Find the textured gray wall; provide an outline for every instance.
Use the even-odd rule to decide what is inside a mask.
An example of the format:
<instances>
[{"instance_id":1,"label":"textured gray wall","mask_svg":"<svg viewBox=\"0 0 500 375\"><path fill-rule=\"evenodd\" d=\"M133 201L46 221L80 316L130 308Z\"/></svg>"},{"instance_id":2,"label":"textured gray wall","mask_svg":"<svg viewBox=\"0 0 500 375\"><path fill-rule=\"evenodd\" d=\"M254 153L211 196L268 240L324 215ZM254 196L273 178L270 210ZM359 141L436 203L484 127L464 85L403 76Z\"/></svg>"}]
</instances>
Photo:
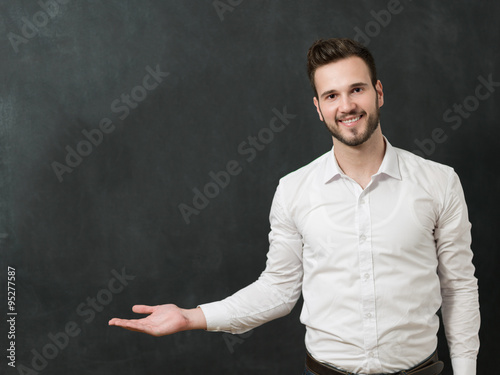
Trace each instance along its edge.
<instances>
[{"instance_id":1,"label":"textured gray wall","mask_svg":"<svg viewBox=\"0 0 500 375\"><path fill-rule=\"evenodd\" d=\"M269 207L279 178L326 152L332 146L329 135L317 118L305 69L305 54L313 40L337 36L354 37L369 46L376 59L386 101L382 111L382 128L392 144L454 167L461 176L473 225L475 260L480 285L482 322L479 374L491 372L499 351L498 334L499 293L493 276L498 267L498 173L499 27L500 3L492 1L297 1L223 0L219 1L97 0L18 0L0 4L0 224L1 264L0 277L2 311L7 312L8 265L15 268L16 324L1 323L0 347L4 355L10 344L8 329L15 328L16 369L8 366L4 356L0 372L8 374L40 372L50 374L272 374L300 374L304 364L303 328L298 319L301 301L291 314L242 336L190 331L159 339L106 326L110 316L133 316L129 309L133 303L158 304L170 302L187 308L222 298L255 280L265 266ZM275 116L284 126L277 132L269 126ZM440 355L449 361L442 331Z\"/></svg>"}]
</instances>

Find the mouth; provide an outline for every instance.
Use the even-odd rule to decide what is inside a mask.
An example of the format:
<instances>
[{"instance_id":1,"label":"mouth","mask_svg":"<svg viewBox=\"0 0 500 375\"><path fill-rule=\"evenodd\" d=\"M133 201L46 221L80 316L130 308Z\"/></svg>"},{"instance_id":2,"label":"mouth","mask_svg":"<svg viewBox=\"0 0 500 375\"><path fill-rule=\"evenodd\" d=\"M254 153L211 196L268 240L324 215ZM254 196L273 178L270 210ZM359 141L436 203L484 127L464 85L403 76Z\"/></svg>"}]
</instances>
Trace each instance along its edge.
<instances>
[{"instance_id":1,"label":"mouth","mask_svg":"<svg viewBox=\"0 0 500 375\"><path fill-rule=\"evenodd\" d=\"M347 127L352 127L356 125L360 120L363 116L361 113L360 115L347 117L341 120L338 120L338 122Z\"/></svg>"}]
</instances>

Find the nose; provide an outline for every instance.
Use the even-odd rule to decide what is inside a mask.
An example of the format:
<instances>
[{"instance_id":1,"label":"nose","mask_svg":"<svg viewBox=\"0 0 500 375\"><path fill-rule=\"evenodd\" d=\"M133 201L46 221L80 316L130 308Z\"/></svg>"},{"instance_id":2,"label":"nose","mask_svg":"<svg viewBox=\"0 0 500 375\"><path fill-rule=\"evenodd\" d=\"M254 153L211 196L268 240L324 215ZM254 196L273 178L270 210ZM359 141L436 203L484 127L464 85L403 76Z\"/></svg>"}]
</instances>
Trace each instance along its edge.
<instances>
[{"instance_id":1,"label":"nose","mask_svg":"<svg viewBox=\"0 0 500 375\"><path fill-rule=\"evenodd\" d=\"M355 109L356 105L350 96L346 95L343 95L340 99L339 107L339 111L343 112L344 113L349 113L353 111Z\"/></svg>"}]
</instances>

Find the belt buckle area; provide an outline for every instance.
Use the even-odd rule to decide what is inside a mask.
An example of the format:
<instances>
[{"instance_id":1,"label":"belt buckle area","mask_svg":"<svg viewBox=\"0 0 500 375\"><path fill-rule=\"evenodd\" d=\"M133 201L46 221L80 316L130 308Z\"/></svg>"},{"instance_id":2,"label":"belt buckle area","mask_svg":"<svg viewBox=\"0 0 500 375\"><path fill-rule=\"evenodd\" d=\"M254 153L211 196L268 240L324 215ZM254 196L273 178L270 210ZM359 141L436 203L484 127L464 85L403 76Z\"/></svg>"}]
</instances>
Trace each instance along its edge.
<instances>
[{"instance_id":1,"label":"belt buckle area","mask_svg":"<svg viewBox=\"0 0 500 375\"><path fill-rule=\"evenodd\" d=\"M402 370L395 373L378 373L373 375L436 375L440 374L444 367L443 362L438 360L436 352L433 353L433 354L421 363L410 369ZM360 375L358 374L340 369L328 364L320 362L314 359L308 351L307 353L306 362L306 366L313 374L324 375Z\"/></svg>"}]
</instances>

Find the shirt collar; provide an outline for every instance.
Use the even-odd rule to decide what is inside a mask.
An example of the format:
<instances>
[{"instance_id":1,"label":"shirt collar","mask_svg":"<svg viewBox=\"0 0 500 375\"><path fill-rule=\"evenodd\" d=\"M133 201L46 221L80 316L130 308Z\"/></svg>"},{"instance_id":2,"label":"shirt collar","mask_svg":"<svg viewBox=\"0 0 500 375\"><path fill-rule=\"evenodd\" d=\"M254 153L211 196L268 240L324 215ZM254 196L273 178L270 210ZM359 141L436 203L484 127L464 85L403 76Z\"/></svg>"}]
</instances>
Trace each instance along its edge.
<instances>
[{"instance_id":1,"label":"shirt collar","mask_svg":"<svg viewBox=\"0 0 500 375\"><path fill-rule=\"evenodd\" d=\"M378 171L374 176L385 174L391 177L396 179L401 180L401 174L399 169L399 165L397 153L395 149L384 136L384 138L386 145L386 149L384 157ZM334 148L333 146L327 157L325 166L324 171L324 175L323 180L325 184L343 175L345 175L339 166L337 161L334 155Z\"/></svg>"}]
</instances>

